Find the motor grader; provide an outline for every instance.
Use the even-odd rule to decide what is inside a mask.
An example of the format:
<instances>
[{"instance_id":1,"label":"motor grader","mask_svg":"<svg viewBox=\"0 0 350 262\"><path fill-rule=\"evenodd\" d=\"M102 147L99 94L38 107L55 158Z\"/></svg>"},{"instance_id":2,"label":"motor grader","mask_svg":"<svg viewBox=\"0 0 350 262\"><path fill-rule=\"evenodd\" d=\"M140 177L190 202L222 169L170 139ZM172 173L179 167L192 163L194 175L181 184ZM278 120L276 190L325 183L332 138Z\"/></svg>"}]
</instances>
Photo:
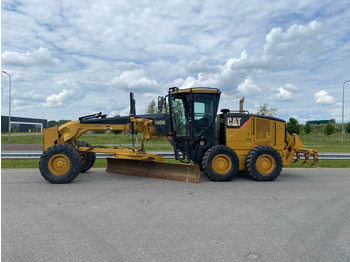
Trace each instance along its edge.
<instances>
[{"instance_id":1,"label":"motor grader","mask_svg":"<svg viewBox=\"0 0 350 262\"><path fill-rule=\"evenodd\" d=\"M242 105L238 111L223 109L217 114L219 101L221 93L219 89L202 87L182 89L173 86L165 97L158 97L158 108L163 114L136 115L134 94L130 92L130 116L108 118L101 113L85 116L57 127L48 128L44 131L43 152L39 165L42 176L51 183L67 183L73 181L81 172L85 172L93 166L96 158L95 153L109 153L115 156L107 159L107 172L159 178L198 183L201 169L212 181L230 181L241 171L246 171L254 179L260 181L272 181L280 175L283 166L288 166L296 155L295 161L300 160L301 154L305 156L305 164L309 159L310 154L314 159L312 166L318 162L318 151L310 149L306 149L297 134L290 135L286 130L286 123L283 119L252 114L244 110ZM116 130L125 131L131 134L133 143L132 148L128 149L120 147L108 148L97 146L92 146L86 142L78 140L81 135L91 130ZM162 156L145 152L143 141L163 136L174 148L174 157L184 163L165 163ZM139 144L137 135L143 133Z\"/></svg>"}]
</instances>

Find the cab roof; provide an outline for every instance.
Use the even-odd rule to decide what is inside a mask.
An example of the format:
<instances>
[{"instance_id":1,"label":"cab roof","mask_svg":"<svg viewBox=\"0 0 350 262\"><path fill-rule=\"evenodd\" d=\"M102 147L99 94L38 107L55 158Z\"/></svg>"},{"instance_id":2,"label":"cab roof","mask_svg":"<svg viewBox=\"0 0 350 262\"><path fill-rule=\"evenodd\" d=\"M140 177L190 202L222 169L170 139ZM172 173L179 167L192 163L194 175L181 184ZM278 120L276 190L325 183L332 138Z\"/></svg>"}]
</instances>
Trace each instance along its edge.
<instances>
[{"instance_id":1,"label":"cab roof","mask_svg":"<svg viewBox=\"0 0 350 262\"><path fill-rule=\"evenodd\" d=\"M202 87L197 87L182 89L177 88L179 87L171 87L173 88L169 88L169 94L174 95L172 94L187 93L212 93L221 94L221 92L220 90L216 88Z\"/></svg>"}]
</instances>

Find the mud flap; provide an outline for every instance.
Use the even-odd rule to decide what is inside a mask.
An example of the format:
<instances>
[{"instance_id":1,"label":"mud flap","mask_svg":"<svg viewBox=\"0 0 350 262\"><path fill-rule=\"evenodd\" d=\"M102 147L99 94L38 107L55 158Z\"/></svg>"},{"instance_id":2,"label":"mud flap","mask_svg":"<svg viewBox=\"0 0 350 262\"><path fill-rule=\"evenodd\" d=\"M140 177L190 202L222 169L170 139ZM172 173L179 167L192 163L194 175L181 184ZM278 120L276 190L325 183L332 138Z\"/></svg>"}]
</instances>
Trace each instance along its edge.
<instances>
[{"instance_id":1,"label":"mud flap","mask_svg":"<svg viewBox=\"0 0 350 262\"><path fill-rule=\"evenodd\" d=\"M199 166L186 164L178 164L161 162L151 161L135 160L125 159L107 158L107 167L106 171L112 173L131 175L138 176L155 178L171 180L188 182L195 183L199 183L200 174L200 170Z\"/></svg>"}]
</instances>

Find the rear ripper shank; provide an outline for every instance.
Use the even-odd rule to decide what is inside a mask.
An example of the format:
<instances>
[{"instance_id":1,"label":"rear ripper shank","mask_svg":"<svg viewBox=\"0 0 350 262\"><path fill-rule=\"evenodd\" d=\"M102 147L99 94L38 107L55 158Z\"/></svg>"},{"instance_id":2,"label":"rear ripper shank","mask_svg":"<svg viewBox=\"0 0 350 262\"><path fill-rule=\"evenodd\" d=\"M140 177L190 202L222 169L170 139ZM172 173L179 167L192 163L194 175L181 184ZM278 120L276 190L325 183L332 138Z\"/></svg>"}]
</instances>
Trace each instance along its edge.
<instances>
[{"instance_id":1,"label":"rear ripper shank","mask_svg":"<svg viewBox=\"0 0 350 262\"><path fill-rule=\"evenodd\" d=\"M243 100L239 111L232 112L227 109L223 109L217 114L221 91L217 89L200 87L196 88L180 89L174 87L169 89L168 96L158 98L158 108L165 114L136 115L134 95L130 92L130 116L108 118L101 113L85 116L57 127L48 128L44 132L43 153L40 160L39 167L42 176L51 183L68 183L74 180L80 172L85 172L93 166L96 158L95 153L107 153L114 154L114 158L108 158L107 172L150 177L198 183L201 169L212 181L228 181L234 178L239 171L247 171L251 177L259 181L271 181L278 177L281 172L283 166L288 166L296 155L296 161L300 160L301 155L305 156L305 164L309 159L310 154L314 159L312 166L318 163L318 151L311 149L306 149L297 134L290 135L286 130L286 122L281 119L251 114L243 109ZM121 147L109 148L91 146L87 142L76 140L83 134L92 130L117 130L130 132L133 138L133 149L126 149ZM161 135L174 146L175 158L185 164L164 163L162 156L144 152L144 140L159 138ZM138 132L144 133L139 147L137 137ZM134 137L136 135L136 147Z\"/></svg>"}]
</instances>

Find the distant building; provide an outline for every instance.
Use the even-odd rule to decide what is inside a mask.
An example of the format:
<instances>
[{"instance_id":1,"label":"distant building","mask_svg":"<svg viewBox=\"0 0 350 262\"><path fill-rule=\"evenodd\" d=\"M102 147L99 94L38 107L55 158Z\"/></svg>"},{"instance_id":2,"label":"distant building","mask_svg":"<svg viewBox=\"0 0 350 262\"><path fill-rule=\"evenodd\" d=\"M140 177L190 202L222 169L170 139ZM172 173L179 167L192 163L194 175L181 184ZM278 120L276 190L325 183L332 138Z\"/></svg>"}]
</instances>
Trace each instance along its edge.
<instances>
[{"instance_id":1,"label":"distant building","mask_svg":"<svg viewBox=\"0 0 350 262\"><path fill-rule=\"evenodd\" d=\"M47 128L47 120L45 119L30 118L20 117L11 116L11 132L41 132L44 130L43 129ZM7 116L1 116L1 132L8 132L9 122L9 117Z\"/></svg>"},{"instance_id":2,"label":"distant building","mask_svg":"<svg viewBox=\"0 0 350 262\"><path fill-rule=\"evenodd\" d=\"M335 122L336 124L335 119L332 119L328 120L315 120L305 122L308 123L311 125L327 124L330 123L335 124Z\"/></svg>"}]
</instances>

